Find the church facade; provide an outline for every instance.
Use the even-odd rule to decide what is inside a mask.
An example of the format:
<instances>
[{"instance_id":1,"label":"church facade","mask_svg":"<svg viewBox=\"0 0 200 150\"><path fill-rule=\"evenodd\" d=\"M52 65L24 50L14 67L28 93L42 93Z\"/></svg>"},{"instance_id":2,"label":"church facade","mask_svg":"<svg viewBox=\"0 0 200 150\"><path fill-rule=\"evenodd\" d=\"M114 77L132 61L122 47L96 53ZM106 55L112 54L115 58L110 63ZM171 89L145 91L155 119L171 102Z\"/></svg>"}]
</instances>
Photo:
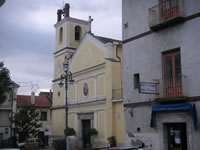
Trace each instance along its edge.
<instances>
[{"instance_id":1,"label":"church facade","mask_svg":"<svg viewBox=\"0 0 200 150\"><path fill-rule=\"evenodd\" d=\"M121 41L94 35L91 31L91 18L87 21L69 17L69 4L66 4L64 10L64 18L61 17L62 10L58 10L58 21L55 25L56 31L56 52L54 53L55 63L55 70L53 84L53 94L52 121L52 138L60 138L64 137L64 130L66 127L66 114L68 119L68 126L76 131L74 149L79 148L86 148L89 143L93 148L101 147L105 147L109 146L108 137L114 136L116 137L117 145L123 145L124 141L124 116L123 109L122 65L122 46ZM72 78L74 81L73 85L68 84L67 93L64 85L61 89L58 85L62 79L63 72L63 63L67 55L68 59L69 65L69 70L72 74ZM99 133L94 136L90 136L85 132L90 129L95 129ZM67 105L68 111L66 111L66 96L67 98Z\"/></svg>"}]
</instances>

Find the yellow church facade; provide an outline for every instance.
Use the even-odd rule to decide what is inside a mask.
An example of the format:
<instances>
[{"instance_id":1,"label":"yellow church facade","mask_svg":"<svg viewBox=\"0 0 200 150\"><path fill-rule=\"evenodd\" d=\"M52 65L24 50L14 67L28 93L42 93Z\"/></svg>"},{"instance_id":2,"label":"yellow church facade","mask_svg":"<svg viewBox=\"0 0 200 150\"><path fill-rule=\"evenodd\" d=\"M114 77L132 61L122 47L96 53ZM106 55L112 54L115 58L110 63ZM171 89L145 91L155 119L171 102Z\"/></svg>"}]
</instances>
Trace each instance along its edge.
<instances>
[{"instance_id":1,"label":"yellow church facade","mask_svg":"<svg viewBox=\"0 0 200 150\"><path fill-rule=\"evenodd\" d=\"M90 21L86 21L69 17L69 5L66 3L64 10L65 17L62 20L60 16L61 12L58 9L58 21L55 25L56 31L56 51L54 55L55 64L54 68L53 93L52 122L52 138L59 138L64 137L64 132L66 120L66 98L67 96L68 118L68 126L72 128L76 131L75 139L77 148L85 148L87 144L92 144L92 147L104 147L109 146L108 137L115 136L118 146L124 144L124 117L122 79L122 45L120 41L97 36L91 33L91 25ZM63 68L63 63L66 56L69 57L69 69L72 74L72 77L75 82L72 85L68 84L68 92L65 91L65 85L61 89L58 85L61 79L61 75L64 73ZM95 128L98 133L97 135L88 137L84 132L89 128Z\"/></svg>"}]
</instances>

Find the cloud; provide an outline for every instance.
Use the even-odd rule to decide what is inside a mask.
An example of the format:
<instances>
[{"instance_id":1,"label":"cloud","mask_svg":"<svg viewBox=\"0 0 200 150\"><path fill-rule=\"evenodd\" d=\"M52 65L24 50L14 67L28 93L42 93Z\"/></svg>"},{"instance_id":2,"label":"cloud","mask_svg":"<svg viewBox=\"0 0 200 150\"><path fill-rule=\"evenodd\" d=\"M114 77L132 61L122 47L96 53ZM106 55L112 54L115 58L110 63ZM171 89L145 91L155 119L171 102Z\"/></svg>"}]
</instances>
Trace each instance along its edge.
<instances>
[{"instance_id":1,"label":"cloud","mask_svg":"<svg viewBox=\"0 0 200 150\"><path fill-rule=\"evenodd\" d=\"M46 89L51 88L54 68L53 54L55 50L55 28L52 26L56 23L57 15L57 9L63 8L63 0L36 0L32 1L22 0L6 0L6 2L0 9L0 20L1 24L0 33L1 33L0 40L0 61L4 61L5 64L10 71L10 74L13 81L22 83L22 85L19 89L19 94L30 94L32 89L31 89L33 85L38 85L39 88ZM121 39L121 0L82 0L77 1L71 0L66 0L64 1L70 3L70 16L78 19L88 20L88 15L95 19L92 24L92 32L96 35L119 39ZM24 84L29 84L25 86Z\"/></svg>"},{"instance_id":2,"label":"cloud","mask_svg":"<svg viewBox=\"0 0 200 150\"><path fill-rule=\"evenodd\" d=\"M85 3L85 1L79 1L79 3L74 3L76 2L72 0L68 2L71 4L70 13L71 16L76 18L80 18L84 20L88 20L88 16L93 16L91 17L95 20L92 23L92 31L95 35L99 35L112 38L121 40L122 39L121 26L121 0L108 0L110 1L102 0L92 0L86 1L89 3Z\"/></svg>"},{"instance_id":3,"label":"cloud","mask_svg":"<svg viewBox=\"0 0 200 150\"><path fill-rule=\"evenodd\" d=\"M30 82L35 85L37 84L38 86L38 88L50 88L52 83L51 82L53 78L53 58L48 55L42 55L38 53L28 52L30 53L25 53L21 54L21 57L15 56L11 56L5 59L4 62L6 65L7 63L7 67L10 71L11 79L17 83L21 84L21 83L26 82L24 83L29 83L28 86L24 87L22 83L22 88L21 86L19 89L19 93L23 92L21 93L23 94L26 90L26 94L30 94L31 88L32 88Z\"/></svg>"}]
</instances>

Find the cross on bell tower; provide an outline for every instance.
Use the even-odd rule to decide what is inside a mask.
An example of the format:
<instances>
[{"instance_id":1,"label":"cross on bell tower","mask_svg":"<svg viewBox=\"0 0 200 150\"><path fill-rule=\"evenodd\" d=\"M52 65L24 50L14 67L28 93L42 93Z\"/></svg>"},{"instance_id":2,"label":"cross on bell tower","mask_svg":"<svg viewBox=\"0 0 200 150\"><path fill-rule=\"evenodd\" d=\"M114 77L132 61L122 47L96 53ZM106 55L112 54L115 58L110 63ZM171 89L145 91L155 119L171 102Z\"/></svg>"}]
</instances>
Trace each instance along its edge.
<instances>
[{"instance_id":1,"label":"cross on bell tower","mask_svg":"<svg viewBox=\"0 0 200 150\"><path fill-rule=\"evenodd\" d=\"M95 20L91 18L93 17L89 16L89 20L88 23L89 21L88 27L89 25L88 29L89 27L89 33L91 33L91 26L93 20Z\"/></svg>"}]
</instances>

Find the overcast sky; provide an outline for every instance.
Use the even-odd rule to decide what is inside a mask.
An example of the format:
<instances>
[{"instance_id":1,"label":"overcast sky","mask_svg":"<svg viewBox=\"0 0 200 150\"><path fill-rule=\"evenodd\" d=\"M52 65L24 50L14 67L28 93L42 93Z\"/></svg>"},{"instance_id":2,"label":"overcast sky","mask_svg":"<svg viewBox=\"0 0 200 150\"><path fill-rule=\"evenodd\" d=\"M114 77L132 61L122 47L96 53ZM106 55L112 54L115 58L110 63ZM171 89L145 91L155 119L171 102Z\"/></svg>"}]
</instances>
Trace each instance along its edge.
<instances>
[{"instance_id":1,"label":"overcast sky","mask_svg":"<svg viewBox=\"0 0 200 150\"><path fill-rule=\"evenodd\" d=\"M113 38L121 40L121 0L6 0L6 2L0 9L0 61L3 61L5 65L10 71L10 75L12 80L21 86L18 90L18 94L29 95L33 89L37 94L40 89L50 89L52 86L53 72L54 68L53 59L53 54L55 50L55 30L53 26L56 22L57 18L57 9L63 8L63 3L70 3L70 16L74 18L80 18L78 19L88 20L88 16L92 16L94 20L92 24L92 32L96 35Z\"/></svg>"}]
</instances>

